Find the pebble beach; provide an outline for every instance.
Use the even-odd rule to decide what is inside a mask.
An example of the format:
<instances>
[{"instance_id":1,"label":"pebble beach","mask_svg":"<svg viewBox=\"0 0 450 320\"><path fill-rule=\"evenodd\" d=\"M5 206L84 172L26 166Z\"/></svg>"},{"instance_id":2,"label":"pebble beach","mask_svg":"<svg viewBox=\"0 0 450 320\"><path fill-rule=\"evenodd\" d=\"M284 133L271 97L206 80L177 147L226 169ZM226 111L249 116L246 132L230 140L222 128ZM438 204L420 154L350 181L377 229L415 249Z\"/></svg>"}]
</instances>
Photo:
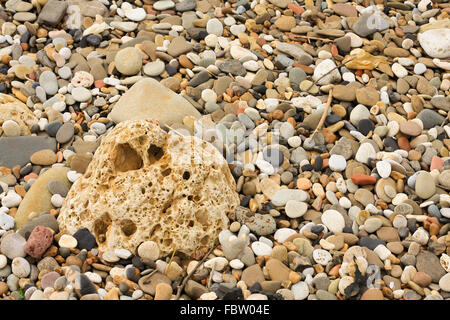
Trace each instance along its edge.
<instances>
[{"instance_id":1,"label":"pebble beach","mask_svg":"<svg viewBox=\"0 0 450 320\"><path fill-rule=\"evenodd\" d=\"M0 0L0 300L450 300L450 3L445 0L228 0L30 0Z\"/></svg>"}]
</instances>

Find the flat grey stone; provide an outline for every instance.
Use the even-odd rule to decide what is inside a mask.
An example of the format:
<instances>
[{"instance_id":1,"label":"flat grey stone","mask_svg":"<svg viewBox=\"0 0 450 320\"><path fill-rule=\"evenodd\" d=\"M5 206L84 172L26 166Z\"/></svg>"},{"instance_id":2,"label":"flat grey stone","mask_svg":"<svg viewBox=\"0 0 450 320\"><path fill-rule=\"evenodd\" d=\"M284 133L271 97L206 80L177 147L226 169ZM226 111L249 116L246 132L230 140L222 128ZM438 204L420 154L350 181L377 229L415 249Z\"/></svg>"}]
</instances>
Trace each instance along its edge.
<instances>
[{"instance_id":1,"label":"flat grey stone","mask_svg":"<svg viewBox=\"0 0 450 320\"><path fill-rule=\"evenodd\" d=\"M50 137L36 136L21 136L19 137L6 137L0 138L0 166L11 168L17 165L23 166L30 162L30 156L37 151L45 149L50 149L56 153L56 140Z\"/></svg>"}]
</instances>

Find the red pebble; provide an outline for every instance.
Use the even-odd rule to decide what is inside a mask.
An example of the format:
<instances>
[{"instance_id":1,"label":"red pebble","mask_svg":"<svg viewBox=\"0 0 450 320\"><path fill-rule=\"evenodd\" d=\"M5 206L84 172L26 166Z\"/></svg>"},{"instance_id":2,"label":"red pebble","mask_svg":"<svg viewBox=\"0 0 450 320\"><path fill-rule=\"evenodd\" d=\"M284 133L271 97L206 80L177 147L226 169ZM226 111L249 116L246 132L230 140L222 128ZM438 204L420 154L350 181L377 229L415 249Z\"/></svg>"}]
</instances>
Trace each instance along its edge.
<instances>
[{"instance_id":1,"label":"red pebble","mask_svg":"<svg viewBox=\"0 0 450 320\"><path fill-rule=\"evenodd\" d=\"M376 182L376 178L372 176L363 174L355 174L353 175L352 175L351 179L355 184L360 185L366 185L375 184Z\"/></svg>"},{"instance_id":2,"label":"red pebble","mask_svg":"<svg viewBox=\"0 0 450 320\"><path fill-rule=\"evenodd\" d=\"M411 149L410 143L406 137L399 137L397 141L398 146L402 149L408 151L412 150Z\"/></svg>"},{"instance_id":3,"label":"red pebble","mask_svg":"<svg viewBox=\"0 0 450 320\"><path fill-rule=\"evenodd\" d=\"M35 258L40 258L46 251L52 243L53 239L53 233L49 228L39 225L34 228L29 237L24 247L24 251L32 257Z\"/></svg>"},{"instance_id":4,"label":"red pebble","mask_svg":"<svg viewBox=\"0 0 450 320\"><path fill-rule=\"evenodd\" d=\"M291 2L288 6L288 8L292 10L295 14L299 15L303 13L304 11L305 13L305 9L296 4L292 3Z\"/></svg>"},{"instance_id":5,"label":"red pebble","mask_svg":"<svg viewBox=\"0 0 450 320\"><path fill-rule=\"evenodd\" d=\"M434 155L436 156L433 156L430 167L430 171L434 170L435 169L440 170L444 165L444 160L438 156Z\"/></svg>"},{"instance_id":6,"label":"red pebble","mask_svg":"<svg viewBox=\"0 0 450 320\"><path fill-rule=\"evenodd\" d=\"M244 113L245 108L244 110L244 108L239 108L236 112L236 114Z\"/></svg>"}]
</instances>

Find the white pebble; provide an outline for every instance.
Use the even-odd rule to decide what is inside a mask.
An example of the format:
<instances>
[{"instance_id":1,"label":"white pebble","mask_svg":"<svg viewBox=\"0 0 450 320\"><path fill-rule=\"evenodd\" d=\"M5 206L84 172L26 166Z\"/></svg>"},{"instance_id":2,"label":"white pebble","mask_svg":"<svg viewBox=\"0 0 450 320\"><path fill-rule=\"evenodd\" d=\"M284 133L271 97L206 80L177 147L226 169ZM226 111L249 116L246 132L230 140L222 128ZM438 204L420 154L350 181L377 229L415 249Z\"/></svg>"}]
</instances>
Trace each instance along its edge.
<instances>
[{"instance_id":1,"label":"white pebble","mask_svg":"<svg viewBox=\"0 0 450 320\"><path fill-rule=\"evenodd\" d=\"M238 259L234 259L229 262L231 263L229 263L232 268L235 269L239 270L243 268L244 267L244 263L240 260Z\"/></svg>"},{"instance_id":2,"label":"white pebble","mask_svg":"<svg viewBox=\"0 0 450 320\"><path fill-rule=\"evenodd\" d=\"M115 249L114 252L117 256L118 257L122 259L128 259L132 254L129 250L121 248L122 249Z\"/></svg>"},{"instance_id":3,"label":"white pebble","mask_svg":"<svg viewBox=\"0 0 450 320\"><path fill-rule=\"evenodd\" d=\"M1 202L4 207L10 208L19 206L20 202L22 201L22 197L13 191L9 191L7 195L3 198Z\"/></svg>"},{"instance_id":4,"label":"white pebble","mask_svg":"<svg viewBox=\"0 0 450 320\"><path fill-rule=\"evenodd\" d=\"M17 257L12 260L11 267L12 273L19 278L23 278L27 277L30 273L31 269L29 262L25 259L21 257Z\"/></svg>"},{"instance_id":5,"label":"white pebble","mask_svg":"<svg viewBox=\"0 0 450 320\"><path fill-rule=\"evenodd\" d=\"M15 223L15 219L11 216L4 212L0 212L0 225L1 229L6 231L11 229L13 228Z\"/></svg>"},{"instance_id":6,"label":"white pebble","mask_svg":"<svg viewBox=\"0 0 450 320\"><path fill-rule=\"evenodd\" d=\"M53 194L55 195L52 195L51 200L50 198L52 204L55 208L59 208L63 205L64 201L64 199L61 195L57 194Z\"/></svg>"},{"instance_id":7,"label":"white pebble","mask_svg":"<svg viewBox=\"0 0 450 320\"><path fill-rule=\"evenodd\" d=\"M391 255L391 251L385 246L381 244L377 246L373 251L378 255L381 260L385 260Z\"/></svg>"},{"instance_id":8,"label":"white pebble","mask_svg":"<svg viewBox=\"0 0 450 320\"><path fill-rule=\"evenodd\" d=\"M272 251L272 248L265 243L264 242L256 241L252 243L251 247L256 256L260 256L271 255Z\"/></svg>"},{"instance_id":9,"label":"white pebble","mask_svg":"<svg viewBox=\"0 0 450 320\"><path fill-rule=\"evenodd\" d=\"M426 66L422 63L417 63L414 67L414 73L419 75L425 73L427 69Z\"/></svg>"},{"instance_id":10,"label":"white pebble","mask_svg":"<svg viewBox=\"0 0 450 320\"><path fill-rule=\"evenodd\" d=\"M61 236L58 242L58 244L60 247L71 248L76 248L77 244L78 244L76 238L73 237L73 236L66 234L65 234Z\"/></svg>"},{"instance_id":11,"label":"white pebble","mask_svg":"<svg viewBox=\"0 0 450 320\"><path fill-rule=\"evenodd\" d=\"M408 71L400 64L398 63L394 63L392 66L392 70L395 75L399 78L402 78L407 76L408 75Z\"/></svg>"}]
</instances>

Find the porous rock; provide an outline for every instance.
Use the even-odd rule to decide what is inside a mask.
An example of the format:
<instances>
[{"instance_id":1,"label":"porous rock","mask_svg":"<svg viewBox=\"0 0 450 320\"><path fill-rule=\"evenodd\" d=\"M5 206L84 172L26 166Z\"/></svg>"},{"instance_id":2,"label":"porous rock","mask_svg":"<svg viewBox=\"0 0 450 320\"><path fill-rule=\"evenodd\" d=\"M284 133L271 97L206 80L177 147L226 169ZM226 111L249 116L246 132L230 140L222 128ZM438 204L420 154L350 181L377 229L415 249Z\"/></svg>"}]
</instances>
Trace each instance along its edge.
<instances>
[{"instance_id":1,"label":"porous rock","mask_svg":"<svg viewBox=\"0 0 450 320\"><path fill-rule=\"evenodd\" d=\"M198 248L211 246L222 229L227 228L229 221L227 215L233 213L239 203L239 199L235 191L235 182L223 157L211 144L194 137L185 137L168 134L160 128L157 119L124 121L119 124L105 136L85 174L75 182L68 194L58 217L59 228L72 234L82 228L87 228L96 238L100 250L123 248L134 251L140 243L149 240L156 241L163 256L175 249L190 255Z\"/></svg>"},{"instance_id":2,"label":"porous rock","mask_svg":"<svg viewBox=\"0 0 450 320\"><path fill-rule=\"evenodd\" d=\"M24 136L26 135L30 135L30 130L32 126L38 122L37 118L34 114L24 103L17 99L9 95L5 94L0 94L0 126L7 120L13 120L19 125L20 129L20 135Z\"/></svg>"}]
</instances>

